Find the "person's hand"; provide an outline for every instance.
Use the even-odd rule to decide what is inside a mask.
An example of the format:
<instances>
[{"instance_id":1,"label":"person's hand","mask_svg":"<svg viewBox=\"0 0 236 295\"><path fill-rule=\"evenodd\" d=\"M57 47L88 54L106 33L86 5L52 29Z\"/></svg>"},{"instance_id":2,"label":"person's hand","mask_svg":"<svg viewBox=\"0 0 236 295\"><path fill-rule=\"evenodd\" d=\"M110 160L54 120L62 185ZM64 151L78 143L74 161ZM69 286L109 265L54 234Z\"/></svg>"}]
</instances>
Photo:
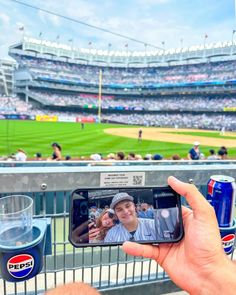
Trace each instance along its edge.
<instances>
[{"instance_id":1,"label":"person's hand","mask_svg":"<svg viewBox=\"0 0 236 295\"><path fill-rule=\"evenodd\" d=\"M89 224L89 241L94 241L92 240L96 239L100 232L100 229L98 228L94 228L95 223L93 222Z\"/></svg>"},{"instance_id":2,"label":"person's hand","mask_svg":"<svg viewBox=\"0 0 236 295\"><path fill-rule=\"evenodd\" d=\"M231 288L232 282L236 284L236 266L228 259L223 250L217 222L213 208L201 194L194 185L181 182L173 177L168 177L168 184L177 192L181 195L185 196L192 210L182 206L183 221L185 233L185 237L178 243L162 244L158 246L148 245L144 245L128 242L123 243L123 250L127 253L131 255L154 259L164 268L171 278L178 286L192 294L234 294L229 292L222 292L228 280L231 285L227 287Z\"/></svg>"}]
</instances>

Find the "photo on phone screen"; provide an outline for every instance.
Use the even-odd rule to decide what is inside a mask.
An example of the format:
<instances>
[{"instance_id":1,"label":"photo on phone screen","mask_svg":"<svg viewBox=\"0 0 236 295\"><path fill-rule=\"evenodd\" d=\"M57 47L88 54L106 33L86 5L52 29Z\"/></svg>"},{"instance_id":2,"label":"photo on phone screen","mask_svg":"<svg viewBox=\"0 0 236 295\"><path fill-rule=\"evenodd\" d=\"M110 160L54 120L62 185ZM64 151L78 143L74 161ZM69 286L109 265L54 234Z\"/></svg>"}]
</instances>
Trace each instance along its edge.
<instances>
[{"instance_id":1,"label":"photo on phone screen","mask_svg":"<svg viewBox=\"0 0 236 295\"><path fill-rule=\"evenodd\" d=\"M181 210L180 197L169 187L158 187L154 188L137 188L95 189L77 189L71 194L70 223L69 239L74 246L110 245L115 244L121 244L125 241L134 241L144 243L148 243L177 242L182 238L183 234L182 215Z\"/></svg>"}]
</instances>

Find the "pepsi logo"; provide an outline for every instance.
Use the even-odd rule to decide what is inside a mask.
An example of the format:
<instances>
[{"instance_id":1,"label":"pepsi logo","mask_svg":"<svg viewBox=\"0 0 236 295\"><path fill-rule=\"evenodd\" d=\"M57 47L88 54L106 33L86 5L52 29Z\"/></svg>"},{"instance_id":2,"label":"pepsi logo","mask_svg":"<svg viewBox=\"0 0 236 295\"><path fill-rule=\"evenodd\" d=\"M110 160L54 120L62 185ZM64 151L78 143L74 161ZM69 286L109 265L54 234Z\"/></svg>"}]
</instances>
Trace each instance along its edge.
<instances>
[{"instance_id":1,"label":"pepsi logo","mask_svg":"<svg viewBox=\"0 0 236 295\"><path fill-rule=\"evenodd\" d=\"M208 194L211 196L213 196L214 188L216 184L216 181L211 179L208 184Z\"/></svg>"},{"instance_id":2,"label":"pepsi logo","mask_svg":"<svg viewBox=\"0 0 236 295\"><path fill-rule=\"evenodd\" d=\"M229 234L225 236L222 239L222 243L225 253L228 254L232 251L233 245L234 247L235 234Z\"/></svg>"},{"instance_id":3,"label":"pepsi logo","mask_svg":"<svg viewBox=\"0 0 236 295\"><path fill-rule=\"evenodd\" d=\"M28 254L19 254L21 255L17 255L10 258L7 263L7 269L10 274L15 278L21 279L29 275L33 269L34 267L34 257Z\"/></svg>"}]
</instances>

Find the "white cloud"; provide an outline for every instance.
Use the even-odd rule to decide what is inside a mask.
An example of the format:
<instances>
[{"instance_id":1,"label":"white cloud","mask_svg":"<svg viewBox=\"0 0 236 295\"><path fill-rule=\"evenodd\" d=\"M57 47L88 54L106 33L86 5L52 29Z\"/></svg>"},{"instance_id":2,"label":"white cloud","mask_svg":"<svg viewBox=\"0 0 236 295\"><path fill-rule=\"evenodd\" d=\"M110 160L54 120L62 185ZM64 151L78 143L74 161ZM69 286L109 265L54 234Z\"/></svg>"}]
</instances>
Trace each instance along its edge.
<instances>
[{"instance_id":1,"label":"white cloud","mask_svg":"<svg viewBox=\"0 0 236 295\"><path fill-rule=\"evenodd\" d=\"M9 25L10 21L10 18L7 14L0 12L0 23L4 24L2 25L5 26Z\"/></svg>"},{"instance_id":2,"label":"white cloud","mask_svg":"<svg viewBox=\"0 0 236 295\"><path fill-rule=\"evenodd\" d=\"M139 0L137 1L139 4L148 5L157 5L169 3L171 0Z\"/></svg>"},{"instance_id":3,"label":"white cloud","mask_svg":"<svg viewBox=\"0 0 236 295\"><path fill-rule=\"evenodd\" d=\"M180 4L176 9L177 1L169 0L136 0L135 5L131 6L132 1L128 1L122 5L115 1L105 0L60 0L48 0L42 4L42 0L35 0L35 5L84 22L124 35L158 46L162 47L162 41L165 41L165 47L170 48L179 47L181 43L179 39L183 39L183 46L188 46L203 43L204 35L208 34L207 42L216 42L226 40L230 40L232 35L232 20L229 15L223 19L210 23L207 18L201 19L202 11L202 7L196 7L196 11L192 12L186 8L182 16L183 9ZM129 50L144 50L144 45L140 44L97 30L43 12L36 12L14 4L9 5L1 4L0 21L1 32L0 37L0 56L4 49L6 54L6 46L12 45L20 40L22 33L17 28L24 26L26 34L36 38L41 31L45 39L52 40L55 36L60 35L60 42L67 42L68 39L73 38L74 44L80 47L87 47L90 40L93 44L93 48L107 49L109 43L112 44L111 50L123 50L125 44L129 43ZM149 46L147 49L152 50Z\"/></svg>"},{"instance_id":4,"label":"white cloud","mask_svg":"<svg viewBox=\"0 0 236 295\"><path fill-rule=\"evenodd\" d=\"M66 15L72 18L74 18L78 20L88 18L94 17L96 16L96 12L99 5L94 4L88 1L78 0L80 1L73 0L75 1L70 1L70 5L65 5L64 7L64 11Z\"/></svg>"},{"instance_id":5,"label":"white cloud","mask_svg":"<svg viewBox=\"0 0 236 295\"><path fill-rule=\"evenodd\" d=\"M25 24L21 22L16 22L16 28L25 27Z\"/></svg>"},{"instance_id":6,"label":"white cloud","mask_svg":"<svg viewBox=\"0 0 236 295\"><path fill-rule=\"evenodd\" d=\"M39 17L44 24L48 24L49 22L55 26L58 27L61 25L61 20L58 16L49 14L45 12L41 11L38 11L38 13Z\"/></svg>"}]
</instances>

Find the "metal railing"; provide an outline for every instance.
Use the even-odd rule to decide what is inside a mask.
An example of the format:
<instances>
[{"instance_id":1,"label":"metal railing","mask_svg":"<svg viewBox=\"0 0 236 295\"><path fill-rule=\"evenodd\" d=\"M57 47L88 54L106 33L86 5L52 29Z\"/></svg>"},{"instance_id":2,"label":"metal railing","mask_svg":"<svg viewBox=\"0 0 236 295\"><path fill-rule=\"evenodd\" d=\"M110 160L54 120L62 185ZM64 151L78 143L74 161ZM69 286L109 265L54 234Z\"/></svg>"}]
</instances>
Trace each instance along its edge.
<instances>
[{"instance_id":1,"label":"metal railing","mask_svg":"<svg viewBox=\"0 0 236 295\"><path fill-rule=\"evenodd\" d=\"M191 178L205 195L206 183L212 174L223 174L236 177L236 166L235 162L227 163L197 164L188 162L188 164L182 163L168 165L130 166L67 166L59 165L52 167L1 167L0 172L0 184L1 190L0 197L11 194L19 193L31 196L34 201L34 212L35 218L52 217L52 255L44 256L44 267L41 273L28 281L19 283L9 283L0 279L0 294L6 295L17 294L40 294L53 287L73 281L84 281L101 290L109 290L115 288L123 287L152 282L162 282L168 279L167 275L157 263L148 259L135 258L124 254L120 247L97 247L75 248L68 242L69 214L69 195L72 190L79 187L96 188L101 186L101 174L106 173L128 173L144 172L145 186L165 186L167 177L172 174L187 183Z\"/></svg>"}]
</instances>

